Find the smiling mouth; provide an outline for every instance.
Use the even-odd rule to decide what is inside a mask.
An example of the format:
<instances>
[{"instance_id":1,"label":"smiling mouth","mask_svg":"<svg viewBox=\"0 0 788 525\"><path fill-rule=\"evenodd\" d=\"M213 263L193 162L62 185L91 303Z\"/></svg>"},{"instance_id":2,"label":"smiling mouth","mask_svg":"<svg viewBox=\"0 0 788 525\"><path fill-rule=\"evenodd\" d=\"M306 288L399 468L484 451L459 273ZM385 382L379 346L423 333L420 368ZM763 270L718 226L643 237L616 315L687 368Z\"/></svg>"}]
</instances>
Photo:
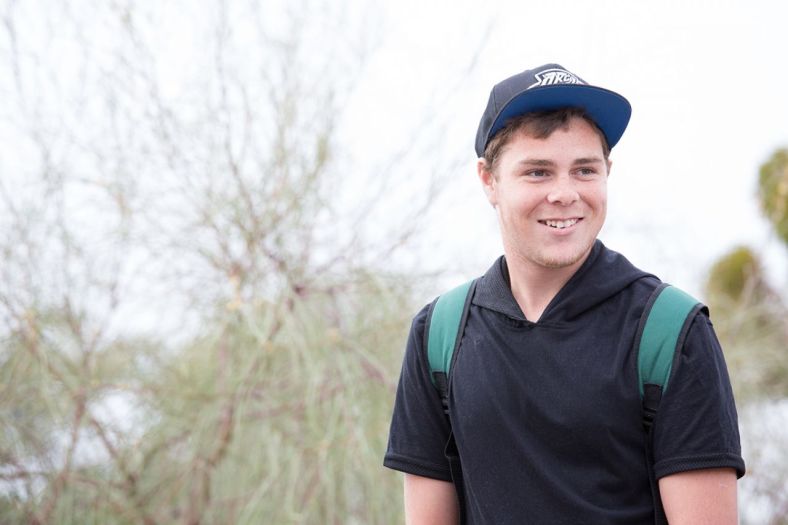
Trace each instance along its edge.
<instances>
[{"instance_id":1,"label":"smiling mouth","mask_svg":"<svg viewBox=\"0 0 788 525\"><path fill-rule=\"evenodd\" d=\"M563 229L568 228L578 223L582 219L578 218L572 218L574 219L560 220L543 220L537 221L540 223L549 227L557 229Z\"/></svg>"}]
</instances>

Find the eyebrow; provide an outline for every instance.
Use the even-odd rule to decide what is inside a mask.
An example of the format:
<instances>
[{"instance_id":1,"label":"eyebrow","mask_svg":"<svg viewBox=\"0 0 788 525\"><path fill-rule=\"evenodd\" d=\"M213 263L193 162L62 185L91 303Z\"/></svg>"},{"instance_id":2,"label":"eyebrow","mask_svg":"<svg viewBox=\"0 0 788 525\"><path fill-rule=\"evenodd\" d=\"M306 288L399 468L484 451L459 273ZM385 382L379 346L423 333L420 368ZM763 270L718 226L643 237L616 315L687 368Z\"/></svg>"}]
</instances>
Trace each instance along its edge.
<instances>
[{"instance_id":1,"label":"eyebrow","mask_svg":"<svg viewBox=\"0 0 788 525\"><path fill-rule=\"evenodd\" d=\"M604 162L602 158L600 157L587 157L583 158L579 158L573 161L573 165L584 164L602 163Z\"/></svg>"},{"instance_id":2,"label":"eyebrow","mask_svg":"<svg viewBox=\"0 0 788 525\"><path fill-rule=\"evenodd\" d=\"M518 162L518 164L523 165L543 167L546 166L555 166L556 164L554 161L546 159L524 159ZM603 163L603 159L600 157L583 157L573 160L572 165L578 165L599 163Z\"/></svg>"}]
</instances>

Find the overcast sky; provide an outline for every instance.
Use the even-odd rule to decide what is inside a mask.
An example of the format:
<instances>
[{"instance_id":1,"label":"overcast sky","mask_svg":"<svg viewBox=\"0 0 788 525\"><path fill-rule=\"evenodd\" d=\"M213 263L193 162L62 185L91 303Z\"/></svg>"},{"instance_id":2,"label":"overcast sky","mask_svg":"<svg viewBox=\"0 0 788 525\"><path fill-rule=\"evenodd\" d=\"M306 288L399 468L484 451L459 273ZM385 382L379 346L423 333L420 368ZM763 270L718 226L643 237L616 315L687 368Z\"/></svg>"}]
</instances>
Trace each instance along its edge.
<instances>
[{"instance_id":1,"label":"overcast sky","mask_svg":"<svg viewBox=\"0 0 788 525\"><path fill-rule=\"evenodd\" d=\"M608 246L625 254L637 265L697 294L711 262L738 244L747 244L764 254L772 279L785 290L788 285L788 256L760 214L755 194L758 168L777 147L788 147L788 69L786 62L788 9L785 2L716 0L647 2L630 0L497 1L349 0L340 4L325 0L326 10L342 10L342 24L315 8L316 0L306 12L314 19L325 20L324 39L355 41L357 33L372 44L359 76L346 81L349 101L338 140L342 178L360 173L375 176L378 162L404 150L417 152L384 175L393 178L392 193L413 196L436 165L450 174L432 219L423 222L425 250L413 252L424 270L448 269L448 282L480 275L502 251L495 216L484 198L475 175L474 136L491 87L501 79L540 64L558 62L590 83L622 93L634 106L629 128L612 153L608 221L600 236ZM157 35L151 51L160 67L163 94L179 101L196 69L205 66L203 47L213 33L218 4L173 0L153 8L149 3L134 4L141 32ZM28 44L57 37L48 50L46 67L67 68L69 61L56 56L74 37L56 15L38 16L46 1L37 4L7 3L20 13L17 39ZM103 20L78 1L68 11L98 59L114 40ZM366 228L370 235L383 237L399 219L398 208L389 204ZM251 46L231 59L250 70L258 66L259 52ZM317 62L343 59L327 41ZM363 182L352 190L357 204L367 198ZM276 21L276 5L265 4L260 10ZM242 14L248 3L230 0L226 3ZM236 19L232 30L244 31Z\"/></svg>"},{"instance_id":2,"label":"overcast sky","mask_svg":"<svg viewBox=\"0 0 788 525\"><path fill-rule=\"evenodd\" d=\"M435 110L446 125L445 134L451 152L459 160L442 218L424 225L440 250L433 259L468 277L483 272L501 248L494 216L476 180L473 138L491 86L505 77L543 63L557 62L591 83L617 91L629 99L634 111L627 132L612 153L608 221L600 236L609 246L626 254L634 263L698 294L704 274L715 259L739 243L764 252L772 278L784 286L786 281L786 254L760 215L755 195L758 168L777 147L788 147L788 70L786 63L788 10L783 2L696 1L692 2L593 1L493 2L489 8L470 1L423 2L406 0L385 2L382 18L383 32L351 109L349 133L360 157L381 155L393 144L409 144L421 115ZM370 132L370 114L378 127L385 122L385 135ZM399 173L405 184L421 175Z\"/></svg>"}]
</instances>

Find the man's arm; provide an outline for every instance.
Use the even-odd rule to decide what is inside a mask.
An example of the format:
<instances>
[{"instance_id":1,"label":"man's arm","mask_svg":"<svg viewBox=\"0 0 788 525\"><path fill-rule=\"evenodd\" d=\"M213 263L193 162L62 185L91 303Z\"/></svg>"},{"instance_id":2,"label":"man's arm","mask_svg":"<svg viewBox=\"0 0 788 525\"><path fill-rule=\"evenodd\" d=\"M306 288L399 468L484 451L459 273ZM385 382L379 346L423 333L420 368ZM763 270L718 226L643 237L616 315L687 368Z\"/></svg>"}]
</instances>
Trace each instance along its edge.
<instances>
[{"instance_id":1,"label":"man's arm","mask_svg":"<svg viewBox=\"0 0 788 525\"><path fill-rule=\"evenodd\" d=\"M404 482L404 496L406 525L457 525L459 521L459 510L456 492L453 483L405 473Z\"/></svg>"},{"instance_id":2,"label":"man's arm","mask_svg":"<svg viewBox=\"0 0 788 525\"><path fill-rule=\"evenodd\" d=\"M687 471L667 476L659 479L659 487L662 501L666 516L670 525L734 525L738 524L737 501L737 477L734 469L726 468Z\"/></svg>"}]
</instances>

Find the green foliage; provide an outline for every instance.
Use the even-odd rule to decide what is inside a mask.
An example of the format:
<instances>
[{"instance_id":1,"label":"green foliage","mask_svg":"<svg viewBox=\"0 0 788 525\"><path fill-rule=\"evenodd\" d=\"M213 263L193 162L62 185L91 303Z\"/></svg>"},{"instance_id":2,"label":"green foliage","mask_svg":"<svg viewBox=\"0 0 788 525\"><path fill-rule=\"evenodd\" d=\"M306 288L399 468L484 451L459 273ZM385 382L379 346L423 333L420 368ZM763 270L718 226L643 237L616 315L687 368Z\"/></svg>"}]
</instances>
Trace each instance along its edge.
<instances>
[{"instance_id":1,"label":"green foliage","mask_svg":"<svg viewBox=\"0 0 788 525\"><path fill-rule=\"evenodd\" d=\"M779 293L774 290L768 282L758 255L748 247L737 247L717 261L710 270L706 286L706 296L732 372L732 379L740 400L788 397L788 311ZM760 168L759 193L762 210L772 223L783 242L788 242L788 150L780 149Z\"/></svg>"},{"instance_id":2,"label":"green foliage","mask_svg":"<svg viewBox=\"0 0 788 525\"><path fill-rule=\"evenodd\" d=\"M1 410L3 418L3 479L22 481L2 502L2 516L7 522L74 523L386 523L402 521L401 479L381 466L397 373L412 305L403 279L360 274L337 279L307 293L288 292L272 301L232 302L221 305L198 336L172 351L147 341L116 341L90 355L67 361L56 339L45 352L36 338L17 335L4 353ZM122 394L131 400L121 418L134 423L129 430L105 414L107 399ZM46 324L40 319L31 333L45 332Z\"/></svg>"},{"instance_id":3,"label":"green foliage","mask_svg":"<svg viewBox=\"0 0 788 525\"><path fill-rule=\"evenodd\" d=\"M784 243L788 244L788 149L779 149L772 155L768 161L761 166L759 176L759 197L763 212L769 220Z\"/></svg>"},{"instance_id":4,"label":"green foliage","mask_svg":"<svg viewBox=\"0 0 788 525\"><path fill-rule=\"evenodd\" d=\"M722 257L712 266L707 282L707 293L714 297L735 302L748 300L751 294L762 295L762 270L756 255L747 247L741 246L734 249L726 255Z\"/></svg>"},{"instance_id":5,"label":"green foliage","mask_svg":"<svg viewBox=\"0 0 788 525\"><path fill-rule=\"evenodd\" d=\"M207 523L253 523L262 518L271 523L382 523L397 519L401 506L399 480L392 474L384 475L381 465L397 363L406 329L404 296L390 283L369 281L334 292L315 293L305 297L291 296L275 302L241 306L220 314L213 332L190 344L158 381L167 394L163 409L169 414L151 433L174 434L179 454L172 455L172 446L159 450L149 479L159 485L155 492L163 505L204 516ZM384 344L367 344L385 335ZM393 497L381 498L383 486Z\"/></svg>"},{"instance_id":6,"label":"green foliage","mask_svg":"<svg viewBox=\"0 0 788 525\"><path fill-rule=\"evenodd\" d=\"M788 334L787 311L778 294L772 290L766 281L758 256L748 247L737 247L718 260L711 268L705 289L706 300L710 308L716 331L725 351L737 397L740 401L755 398L788 396L788 356L785 351Z\"/></svg>"}]
</instances>

